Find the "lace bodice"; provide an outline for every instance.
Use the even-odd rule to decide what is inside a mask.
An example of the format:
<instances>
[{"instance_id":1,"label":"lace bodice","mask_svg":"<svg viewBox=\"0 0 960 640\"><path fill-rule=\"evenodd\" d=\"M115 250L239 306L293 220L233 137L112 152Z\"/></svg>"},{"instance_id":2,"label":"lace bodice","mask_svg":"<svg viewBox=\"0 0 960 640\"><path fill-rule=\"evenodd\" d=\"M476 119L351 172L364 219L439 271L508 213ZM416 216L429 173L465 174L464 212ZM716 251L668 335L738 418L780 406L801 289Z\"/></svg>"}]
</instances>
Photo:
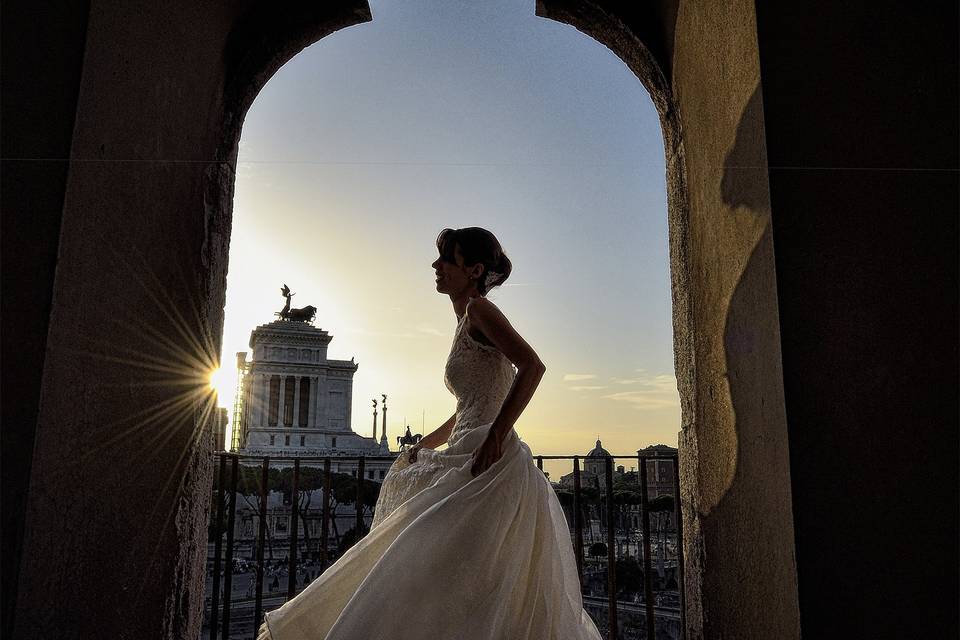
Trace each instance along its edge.
<instances>
[{"instance_id":1,"label":"lace bodice","mask_svg":"<svg viewBox=\"0 0 960 640\"><path fill-rule=\"evenodd\" d=\"M481 344L468 335L465 321L461 318L454 335L453 343L446 363L444 378L447 387L457 398L455 421L446 450L420 449L416 463L410 463L407 453L400 454L385 478L379 495L372 527L376 527L403 502L432 483L443 470L466 463L479 443L471 441L471 429L491 423L496 417L515 377L515 370L509 360L495 348Z\"/></svg>"},{"instance_id":2,"label":"lace bodice","mask_svg":"<svg viewBox=\"0 0 960 640\"><path fill-rule=\"evenodd\" d=\"M515 377L515 369L508 359L494 347L483 345L470 336L466 330L465 313L456 327L452 347L445 366L444 380L447 387L457 398L455 424L451 436L465 429L492 422L497 415Z\"/></svg>"}]
</instances>

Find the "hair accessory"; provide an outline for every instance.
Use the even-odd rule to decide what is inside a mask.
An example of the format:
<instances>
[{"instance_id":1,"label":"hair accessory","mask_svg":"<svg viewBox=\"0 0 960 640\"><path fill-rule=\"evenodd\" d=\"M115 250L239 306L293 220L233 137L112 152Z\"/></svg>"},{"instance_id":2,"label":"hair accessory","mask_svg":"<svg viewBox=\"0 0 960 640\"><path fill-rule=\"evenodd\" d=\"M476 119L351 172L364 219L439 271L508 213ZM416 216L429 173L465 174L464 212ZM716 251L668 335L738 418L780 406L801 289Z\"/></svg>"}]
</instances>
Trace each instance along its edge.
<instances>
[{"instance_id":1,"label":"hair accessory","mask_svg":"<svg viewBox=\"0 0 960 640\"><path fill-rule=\"evenodd\" d=\"M497 278L498 278L503 274L493 271L488 271L485 278L485 287L488 288L492 285Z\"/></svg>"}]
</instances>

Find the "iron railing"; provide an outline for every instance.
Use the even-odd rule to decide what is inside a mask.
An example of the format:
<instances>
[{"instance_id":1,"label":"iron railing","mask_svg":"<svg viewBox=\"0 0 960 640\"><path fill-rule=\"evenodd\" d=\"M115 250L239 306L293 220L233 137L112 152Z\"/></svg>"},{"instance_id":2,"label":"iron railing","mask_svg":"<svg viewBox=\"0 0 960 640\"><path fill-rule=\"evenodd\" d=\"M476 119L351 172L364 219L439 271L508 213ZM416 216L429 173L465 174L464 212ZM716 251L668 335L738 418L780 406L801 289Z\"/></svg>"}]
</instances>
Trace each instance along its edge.
<instances>
[{"instance_id":1,"label":"iron railing","mask_svg":"<svg viewBox=\"0 0 960 640\"><path fill-rule=\"evenodd\" d=\"M384 456L265 457L217 451L214 455L219 459L215 523L211 525L213 535L212 584L209 612L209 640L230 639L232 588L234 561L236 499L241 461L260 464L258 531L256 538L253 633L262 622L264 609L264 543L266 538L270 466L271 462L293 464L289 524L288 577L285 602L297 594L298 530L300 523L298 489L303 461L323 464L320 546L320 573L331 564L328 551L331 487L331 461L344 462L356 461L356 503L355 542L366 534L362 504L365 462L394 462L396 455ZM655 616L660 615L670 619L679 619L679 637L683 638L685 630L682 519L680 510L678 456L674 453L622 456L604 456L604 494L606 523L607 613L607 639L619 639L618 611L624 603L618 602L616 579L615 507L613 477L615 460L631 459L638 462L643 572L643 586L646 638L656 638ZM677 608L656 606L652 576L647 463L651 460L672 461L672 484L679 604ZM584 456L536 455L537 468L543 471L543 460L573 460L572 539L581 586L584 578L583 494L581 464ZM584 596L584 604L603 608L602 599ZM223 527L225 497L227 502L226 532ZM228 486L226 477L228 465L230 469ZM629 604L625 606L633 611L637 607ZM225 532L226 550L222 547Z\"/></svg>"}]
</instances>

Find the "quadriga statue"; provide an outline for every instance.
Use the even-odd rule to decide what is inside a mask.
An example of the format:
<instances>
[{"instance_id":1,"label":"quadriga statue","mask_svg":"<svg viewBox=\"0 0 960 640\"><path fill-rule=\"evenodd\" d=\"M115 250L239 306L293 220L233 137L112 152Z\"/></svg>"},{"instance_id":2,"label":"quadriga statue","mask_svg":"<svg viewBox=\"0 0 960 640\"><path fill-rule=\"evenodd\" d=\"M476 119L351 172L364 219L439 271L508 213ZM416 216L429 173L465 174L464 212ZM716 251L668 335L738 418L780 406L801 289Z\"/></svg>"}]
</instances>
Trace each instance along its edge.
<instances>
[{"instance_id":1,"label":"quadriga statue","mask_svg":"<svg viewBox=\"0 0 960 640\"><path fill-rule=\"evenodd\" d=\"M281 290L282 295L286 298L286 302L282 310L274 314L284 320L291 321L312 322L316 314L317 310L313 305L302 308L290 308L292 297L296 294L291 292L288 286L284 284Z\"/></svg>"}]
</instances>

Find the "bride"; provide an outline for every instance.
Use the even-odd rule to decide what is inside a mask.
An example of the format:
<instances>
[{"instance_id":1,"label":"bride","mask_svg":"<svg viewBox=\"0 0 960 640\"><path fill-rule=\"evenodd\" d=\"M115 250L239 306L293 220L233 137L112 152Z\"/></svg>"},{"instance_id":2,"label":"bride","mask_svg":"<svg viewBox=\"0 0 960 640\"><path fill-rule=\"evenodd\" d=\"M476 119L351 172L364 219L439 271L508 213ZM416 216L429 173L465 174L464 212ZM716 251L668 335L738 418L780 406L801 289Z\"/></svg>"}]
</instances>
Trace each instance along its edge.
<instances>
[{"instance_id":1,"label":"bride","mask_svg":"<svg viewBox=\"0 0 960 640\"><path fill-rule=\"evenodd\" d=\"M544 474L534 464L529 447L519 437L513 426L531 398L545 370L536 353L485 295L508 278L512 266L494 235L483 228L444 229L437 238L436 290L449 296L458 321L443 378L456 400L456 412L442 425L398 457L384 478L370 531L296 597L265 616L257 640L551 640L599 640L599 631L583 608L570 534L561 506Z\"/></svg>"}]
</instances>

